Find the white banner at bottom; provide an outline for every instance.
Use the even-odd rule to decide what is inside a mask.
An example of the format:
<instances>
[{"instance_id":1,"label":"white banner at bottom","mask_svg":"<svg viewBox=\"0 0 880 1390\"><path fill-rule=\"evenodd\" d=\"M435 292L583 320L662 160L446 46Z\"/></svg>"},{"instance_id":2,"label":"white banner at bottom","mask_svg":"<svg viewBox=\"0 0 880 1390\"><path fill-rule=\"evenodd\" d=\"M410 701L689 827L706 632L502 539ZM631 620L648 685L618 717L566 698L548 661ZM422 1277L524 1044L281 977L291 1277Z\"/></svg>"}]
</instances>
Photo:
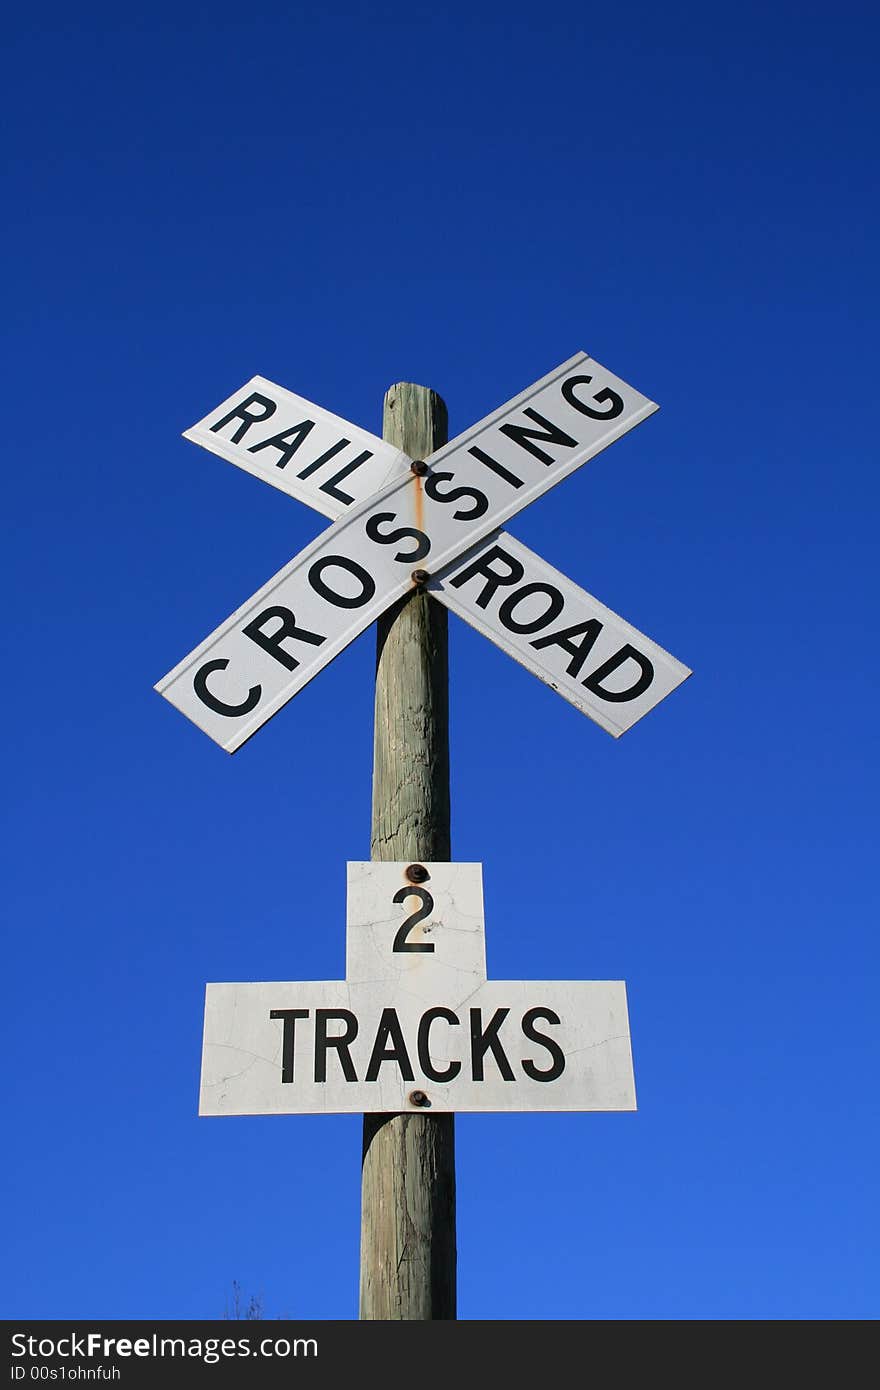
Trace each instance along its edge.
<instances>
[{"instance_id":1,"label":"white banner at bottom","mask_svg":"<svg viewBox=\"0 0 880 1390\"><path fill-rule=\"evenodd\" d=\"M368 1112L533 1111L630 1111L636 1108L625 986L622 981L490 981L486 979L481 865L436 863L417 866L389 863L357 863L348 865L347 973L345 981L211 984L207 986L200 1108L201 1115Z\"/></svg>"}]
</instances>

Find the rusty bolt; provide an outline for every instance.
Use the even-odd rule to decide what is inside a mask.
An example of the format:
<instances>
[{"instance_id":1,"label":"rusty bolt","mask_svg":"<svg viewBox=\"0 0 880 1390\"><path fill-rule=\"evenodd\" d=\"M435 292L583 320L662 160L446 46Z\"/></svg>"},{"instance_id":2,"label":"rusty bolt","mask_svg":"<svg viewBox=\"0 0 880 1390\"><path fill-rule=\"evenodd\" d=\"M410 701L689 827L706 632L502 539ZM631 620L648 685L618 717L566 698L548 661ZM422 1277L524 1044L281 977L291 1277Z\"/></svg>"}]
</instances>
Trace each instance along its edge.
<instances>
[{"instance_id":1,"label":"rusty bolt","mask_svg":"<svg viewBox=\"0 0 880 1390\"><path fill-rule=\"evenodd\" d=\"M425 476L428 471L428 464L423 460L413 460L411 463L411 470L414 475L420 477Z\"/></svg>"},{"instance_id":2,"label":"rusty bolt","mask_svg":"<svg viewBox=\"0 0 880 1390\"><path fill-rule=\"evenodd\" d=\"M430 577L429 572L423 569L416 569L411 574L411 579L417 586L422 587L427 584Z\"/></svg>"},{"instance_id":3,"label":"rusty bolt","mask_svg":"<svg viewBox=\"0 0 880 1390\"><path fill-rule=\"evenodd\" d=\"M429 1106L430 1102L426 1094L420 1090L415 1090L409 1094L409 1099L412 1104L419 1107Z\"/></svg>"},{"instance_id":4,"label":"rusty bolt","mask_svg":"<svg viewBox=\"0 0 880 1390\"><path fill-rule=\"evenodd\" d=\"M422 864L410 864L405 871L405 875L412 883L421 883L426 881L430 876L428 871Z\"/></svg>"}]
</instances>

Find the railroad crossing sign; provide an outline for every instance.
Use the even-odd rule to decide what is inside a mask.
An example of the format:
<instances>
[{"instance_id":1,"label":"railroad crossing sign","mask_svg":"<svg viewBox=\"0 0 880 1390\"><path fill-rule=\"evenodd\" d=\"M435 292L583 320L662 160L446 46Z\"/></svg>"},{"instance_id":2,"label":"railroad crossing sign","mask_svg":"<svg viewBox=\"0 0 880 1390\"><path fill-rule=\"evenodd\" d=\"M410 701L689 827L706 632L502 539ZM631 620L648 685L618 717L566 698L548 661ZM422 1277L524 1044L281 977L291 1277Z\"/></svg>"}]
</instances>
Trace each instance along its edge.
<instances>
[{"instance_id":1,"label":"railroad crossing sign","mask_svg":"<svg viewBox=\"0 0 880 1390\"><path fill-rule=\"evenodd\" d=\"M481 864L366 862L348 864L346 977L343 981L215 984L207 985L200 1099L200 1115L287 1113L505 1111L633 1111L636 1107L625 986L622 981L540 982L487 981Z\"/></svg>"},{"instance_id":2,"label":"railroad crossing sign","mask_svg":"<svg viewBox=\"0 0 880 1390\"><path fill-rule=\"evenodd\" d=\"M156 685L157 690L230 753L234 751L388 607L414 585L426 585L432 594L617 737L692 674L680 662L500 529L503 523L656 410L657 405L581 352L424 460L413 461L384 441L258 376L187 432L186 436L334 518L334 522Z\"/></svg>"}]
</instances>

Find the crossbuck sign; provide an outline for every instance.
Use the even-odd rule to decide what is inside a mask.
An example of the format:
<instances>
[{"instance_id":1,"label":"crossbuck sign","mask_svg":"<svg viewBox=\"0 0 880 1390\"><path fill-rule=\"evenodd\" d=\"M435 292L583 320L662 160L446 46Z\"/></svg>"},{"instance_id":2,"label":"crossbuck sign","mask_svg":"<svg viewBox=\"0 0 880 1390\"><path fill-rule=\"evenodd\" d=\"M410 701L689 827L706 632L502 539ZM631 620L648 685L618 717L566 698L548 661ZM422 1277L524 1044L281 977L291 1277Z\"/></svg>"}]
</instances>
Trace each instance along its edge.
<instances>
[{"instance_id":1,"label":"crossbuck sign","mask_svg":"<svg viewBox=\"0 0 880 1390\"><path fill-rule=\"evenodd\" d=\"M686 667L502 530L501 525L655 411L658 406L581 352L433 454L428 461L413 461L392 445L258 376L185 433L187 437L330 516L334 522L158 683L157 690L227 751L235 751L391 604L416 584L425 584L431 593L615 736L621 735L691 674Z\"/></svg>"}]
</instances>

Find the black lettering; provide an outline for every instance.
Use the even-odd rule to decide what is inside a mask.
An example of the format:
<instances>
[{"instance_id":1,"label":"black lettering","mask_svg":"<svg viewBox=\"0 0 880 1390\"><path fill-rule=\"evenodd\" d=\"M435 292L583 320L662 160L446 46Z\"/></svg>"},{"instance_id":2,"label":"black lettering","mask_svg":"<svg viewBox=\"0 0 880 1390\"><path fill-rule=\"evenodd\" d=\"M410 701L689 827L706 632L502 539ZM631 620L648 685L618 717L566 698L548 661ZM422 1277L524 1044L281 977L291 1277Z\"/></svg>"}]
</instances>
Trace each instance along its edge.
<instances>
[{"instance_id":1,"label":"black lettering","mask_svg":"<svg viewBox=\"0 0 880 1390\"><path fill-rule=\"evenodd\" d=\"M514 1074L498 1037L498 1030L511 1010L506 1008L497 1009L484 1029L482 1025L482 1010L478 1008L470 1008L470 1027L472 1062L472 1076L475 1081L484 1079L483 1059L487 1051L491 1050L503 1079L510 1081L514 1081Z\"/></svg>"},{"instance_id":2,"label":"black lettering","mask_svg":"<svg viewBox=\"0 0 880 1390\"><path fill-rule=\"evenodd\" d=\"M610 702L621 702L633 700L646 691L651 684L654 676L654 668L650 660L629 644L625 644L619 651L605 662L583 681L582 685L601 698ZM624 664L628 660L636 661L642 671L632 686L623 691L610 691L602 688L602 681L614 671Z\"/></svg>"},{"instance_id":3,"label":"black lettering","mask_svg":"<svg viewBox=\"0 0 880 1390\"><path fill-rule=\"evenodd\" d=\"M452 1025L460 1026L460 1021L454 1012L447 1008L439 1006L430 1008L421 1017L418 1033L418 1051L419 1065L422 1073L432 1081L443 1082L453 1079L461 1070L461 1061L451 1060L443 1071L435 1068L431 1059L429 1037L431 1026L439 1018Z\"/></svg>"},{"instance_id":4,"label":"black lettering","mask_svg":"<svg viewBox=\"0 0 880 1390\"><path fill-rule=\"evenodd\" d=\"M305 467L302 471L297 474L298 479L303 479L308 477L324 464L334 457L351 442L346 438L342 438L322 455Z\"/></svg>"},{"instance_id":5,"label":"black lettering","mask_svg":"<svg viewBox=\"0 0 880 1390\"><path fill-rule=\"evenodd\" d=\"M534 1027L535 1020L541 1019L553 1025L559 1025L561 1021L557 1014L550 1009L533 1008L526 1011L522 1020L522 1032L528 1040L540 1044L549 1052L552 1059L550 1066L543 1070L539 1069L532 1059L522 1059L522 1067L527 1076L540 1082L550 1082L562 1075L565 1067L565 1058L564 1054L556 1041L537 1031Z\"/></svg>"},{"instance_id":6,"label":"black lettering","mask_svg":"<svg viewBox=\"0 0 880 1390\"><path fill-rule=\"evenodd\" d=\"M262 690L259 684L251 687L244 701L237 705L230 705L218 699L207 687L207 677L216 670L225 670L229 664L228 659L216 659L205 664L197 670L193 679L193 687L199 699L209 708L215 712L226 717L238 717L246 714L255 708L261 698Z\"/></svg>"},{"instance_id":7,"label":"black lettering","mask_svg":"<svg viewBox=\"0 0 880 1390\"><path fill-rule=\"evenodd\" d=\"M521 447L527 450L545 464L550 465L557 461L533 441L539 440L571 448L577 447L577 441L534 409L526 407L522 412L544 428L537 430L510 423L506 423L500 427L501 432Z\"/></svg>"},{"instance_id":8,"label":"black lettering","mask_svg":"<svg viewBox=\"0 0 880 1390\"><path fill-rule=\"evenodd\" d=\"M369 602L375 594L375 582L368 572L355 561L346 556L324 556L313 563L308 574L308 580L315 593L336 606L344 608L358 608ZM357 580L361 587L360 593L354 596L339 594L324 583L323 576L325 570L334 566L349 573Z\"/></svg>"},{"instance_id":9,"label":"black lettering","mask_svg":"<svg viewBox=\"0 0 880 1390\"><path fill-rule=\"evenodd\" d=\"M414 1075L395 1008L385 1008L382 1012L374 1044L365 1076L365 1081L376 1081L382 1061L396 1061L404 1081L414 1081ZM386 1045L390 1039L392 1043L390 1050Z\"/></svg>"},{"instance_id":10,"label":"black lettering","mask_svg":"<svg viewBox=\"0 0 880 1390\"><path fill-rule=\"evenodd\" d=\"M644 695L653 679L653 666L646 657L627 642L613 656L609 656L608 662L603 662L586 680L580 682L593 694L613 703L635 699L639 695ZM635 662L641 669L641 676L635 677L635 684L624 691L607 691L602 688L602 681L625 662Z\"/></svg>"},{"instance_id":11,"label":"black lettering","mask_svg":"<svg viewBox=\"0 0 880 1390\"><path fill-rule=\"evenodd\" d=\"M354 501L354 497L334 486L359 467L369 458L373 456L371 450L364 450L344 466L328 480L320 485L320 490L349 506ZM339 453L351 442L347 438L343 438L322 455L297 474L297 479L305 479Z\"/></svg>"},{"instance_id":12,"label":"black lettering","mask_svg":"<svg viewBox=\"0 0 880 1390\"><path fill-rule=\"evenodd\" d=\"M473 498L473 506L466 510L458 510L453 513L454 520L469 520L477 518L485 514L489 504L486 495L475 488L460 486L445 492L440 492L437 485L440 480L454 480L454 472L443 471L429 474L425 479L424 486L426 495L433 500L445 504L454 502L464 497Z\"/></svg>"},{"instance_id":13,"label":"black lettering","mask_svg":"<svg viewBox=\"0 0 880 1390\"><path fill-rule=\"evenodd\" d=\"M242 629L243 634L247 636L287 669L292 671L299 665L299 661L281 647L281 642L286 639L298 640L317 646L325 642L325 637L298 627L293 613L284 606L271 606L263 611ZM266 623L276 618L280 619L280 624L272 633L266 633L263 629Z\"/></svg>"},{"instance_id":14,"label":"black lettering","mask_svg":"<svg viewBox=\"0 0 880 1390\"><path fill-rule=\"evenodd\" d=\"M292 1083L294 1079L294 1058L295 1024L297 1019L309 1017L309 1011L297 1009L272 1009L269 1014L270 1019L274 1020L279 1019L283 1020L282 1055L282 1084Z\"/></svg>"},{"instance_id":15,"label":"black lettering","mask_svg":"<svg viewBox=\"0 0 880 1390\"><path fill-rule=\"evenodd\" d=\"M452 587L461 587L469 580L477 576L484 578L487 582L475 601L478 607L486 608L498 587L516 584L522 579L525 569L519 561L496 545L484 552L482 556L463 569L449 581ZM507 574L500 574L491 568L497 560L509 567Z\"/></svg>"},{"instance_id":16,"label":"black lettering","mask_svg":"<svg viewBox=\"0 0 880 1390\"><path fill-rule=\"evenodd\" d=\"M232 442L239 443L251 425L264 421L273 415L277 408L276 403L269 398L255 392L214 425L210 427L211 432L218 432L234 419L239 419L243 422L238 426L232 437ZM249 407L258 403L264 407L262 413L256 414L250 411Z\"/></svg>"},{"instance_id":17,"label":"black lettering","mask_svg":"<svg viewBox=\"0 0 880 1390\"><path fill-rule=\"evenodd\" d=\"M392 544L406 537L411 537L417 541L414 549L396 552L394 559L401 562L412 562L423 559L430 552L431 542L423 532L411 527L400 527L389 533L383 533L379 523L394 521L397 516L393 511L370 515L365 526L365 532L369 539L382 545Z\"/></svg>"},{"instance_id":18,"label":"black lettering","mask_svg":"<svg viewBox=\"0 0 880 1390\"><path fill-rule=\"evenodd\" d=\"M343 1073L347 1081L357 1081L356 1071L350 1055L349 1047L358 1034L358 1022L356 1016L349 1010L315 1009L315 1041L314 1078L316 1082L324 1082L327 1078L326 1072L327 1050L332 1047L337 1050ZM327 1024L332 1020L342 1021L346 1030L340 1035L328 1035Z\"/></svg>"},{"instance_id":19,"label":"black lettering","mask_svg":"<svg viewBox=\"0 0 880 1390\"><path fill-rule=\"evenodd\" d=\"M320 490L326 493L344 504L348 505L356 501L353 496L334 486L358 468L368 459L373 456L372 450L364 450L329 479L321 485Z\"/></svg>"},{"instance_id":20,"label":"black lettering","mask_svg":"<svg viewBox=\"0 0 880 1390\"><path fill-rule=\"evenodd\" d=\"M284 469L313 428L315 421L306 420L257 444L249 447L249 452L255 453L267 448L272 447L278 450L282 456L276 463L276 467ZM288 436L295 436L292 440Z\"/></svg>"},{"instance_id":21,"label":"black lettering","mask_svg":"<svg viewBox=\"0 0 880 1390\"><path fill-rule=\"evenodd\" d=\"M581 384L589 384L593 381L591 375L578 375L565 380L561 388L564 399L574 408L591 418L599 420L616 418L623 412L624 402L618 394L609 388L604 388L592 397L596 403L610 402L609 408L604 411L598 411L576 397L574 388Z\"/></svg>"},{"instance_id":22,"label":"black lettering","mask_svg":"<svg viewBox=\"0 0 880 1390\"><path fill-rule=\"evenodd\" d=\"M525 634L536 632L558 617L564 607L564 596L555 586L539 582L533 582L525 585L506 598L499 608L499 620L509 630L516 633ZM522 622L514 621L513 612L520 602L536 593L544 593L549 601L547 609L536 618Z\"/></svg>"},{"instance_id":23,"label":"black lettering","mask_svg":"<svg viewBox=\"0 0 880 1390\"><path fill-rule=\"evenodd\" d=\"M505 467L493 459L480 448L473 446L467 451L473 456L492 470L497 475L517 489L523 485L523 480L512 473Z\"/></svg>"},{"instance_id":24,"label":"black lettering","mask_svg":"<svg viewBox=\"0 0 880 1390\"><path fill-rule=\"evenodd\" d=\"M409 931L430 915L434 907L434 899L428 890L414 885L406 885L395 893L392 900L393 904L401 904L408 899L414 898L422 904L415 912L409 914L396 932L392 946L392 953L433 953L435 949L434 943L409 941L408 937Z\"/></svg>"},{"instance_id":25,"label":"black lettering","mask_svg":"<svg viewBox=\"0 0 880 1390\"><path fill-rule=\"evenodd\" d=\"M572 657L566 669L568 674L572 676L578 675L597 638L604 625L597 619L591 619L546 635L530 643L533 648L540 649L556 644ZM581 641L577 642L570 640L581 635Z\"/></svg>"}]
</instances>

